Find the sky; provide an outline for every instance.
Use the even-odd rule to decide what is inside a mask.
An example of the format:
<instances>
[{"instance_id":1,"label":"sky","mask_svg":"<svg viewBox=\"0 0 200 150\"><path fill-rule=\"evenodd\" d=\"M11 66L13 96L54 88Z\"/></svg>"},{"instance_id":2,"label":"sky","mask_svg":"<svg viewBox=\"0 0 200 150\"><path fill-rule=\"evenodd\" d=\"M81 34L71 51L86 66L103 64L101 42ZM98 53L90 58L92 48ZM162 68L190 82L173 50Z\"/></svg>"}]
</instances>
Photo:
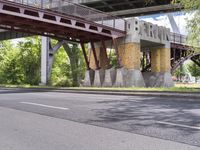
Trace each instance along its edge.
<instances>
[{"instance_id":1,"label":"sky","mask_svg":"<svg viewBox=\"0 0 200 150\"><path fill-rule=\"evenodd\" d=\"M157 14L155 15L147 16L139 17L140 20L142 20L153 23L154 24L158 24L160 26L164 26L168 28L173 32L171 27L170 23L166 14ZM174 12L176 13L171 13L174 17L176 23L179 28L179 29L181 33L182 34L186 35L187 33L186 24L187 26L187 18L191 17L191 14L187 14L183 12Z\"/></svg>"}]
</instances>

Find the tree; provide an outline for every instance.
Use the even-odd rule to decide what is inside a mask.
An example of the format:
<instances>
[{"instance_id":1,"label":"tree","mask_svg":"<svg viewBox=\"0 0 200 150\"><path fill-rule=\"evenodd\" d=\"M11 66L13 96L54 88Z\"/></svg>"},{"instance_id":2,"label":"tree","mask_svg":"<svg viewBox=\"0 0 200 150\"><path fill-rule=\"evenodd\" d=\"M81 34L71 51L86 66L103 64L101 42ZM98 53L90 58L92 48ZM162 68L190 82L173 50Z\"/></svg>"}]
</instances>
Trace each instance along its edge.
<instances>
[{"instance_id":1,"label":"tree","mask_svg":"<svg viewBox=\"0 0 200 150\"><path fill-rule=\"evenodd\" d=\"M18 63L20 63L22 72L23 72L24 78L23 84L38 85L40 82L40 55L41 43L41 39L37 36L35 37L30 37L26 38L22 41L17 44L17 48L19 49Z\"/></svg>"},{"instance_id":2,"label":"tree","mask_svg":"<svg viewBox=\"0 0 200 150\"><path fill-rule=\"evenodd\" d=\"M0 57L0 83L7 84L20 84L23 80L24 79L23 72L20 65L19 60L19 51L18 49L14 49L12 45L11 41L3 41L1 42Z\"/></svg>"},{"instance_id":3,"label":"tree","mask_svg":"<svg viewBox=\"0 0 200 150\"><path fill-rule=\"evenodd\" d=\"M12 41L6 41L0 42L0 83L7 84L23 84L38 85L40 82L40 65L41 55L40 57L41 49L41 39L37 36L25 38L17 43L12 43ZM62 86L79 86L80 82L84 77L84 73L86 68L82 53L82 52L78 46L78 44L65 44L63 48L62 46L59 50L55 55L55 57L51 75L51 82L50 80L51 85ZM53 44L57 41L52 40ZM16 45L15 47L12 45Z\"/></svg>"},{"instance_id":4,"label":"tree","mask_svg":"<svg viewBox=\"0 0 200 150\"><path fill-rule=\"evenodd\" d=\"M78 44L72 43L74 44L69 44L65 42L63 45L64 48L69 58L71 69L72 85L73 86L75 87L80 85L80 80L83 78L85 70L86 69L83 57L83 55L79 47L78 48Z\"/></svg>"},{"instance_id":5,"label":"tree","mask_svg":"<svg viewBox=\"0 0 200 150\"><path fill-rule=\"evenodd\" d=\"M190 44L194 45L194 46L198 45L199 47L200 43L200 33L199 35L200 31L200 1L198 0L173 0L173 3L179 3L183 5L185 10L186 11L191 14L192 17L188 19L187 24L189 36L189 40Z\"/></svg>"},{"instance_id":6,"label":"tree","mask_svg":"<svg viewBox=\"0 0 200 150\"><path fill-rule=\"evenodd\" d=\"M189 63L187 67L192 76L194 76L196 79L200 77L200 67L196 64L194 62L190 62L192 63Z\"/></svg>"},{"instance_id":7,"label":"tree","mask_svg":"<svg viewBox=\"0 0 200 150\"><path fill-rule=\"evenodd\" d=\"M57 53L55 55L54 62L52 68L50 83L51 85L56 86L72 86L71 74L70 65L69 59L63 47L61 47Z\"/></svg>"},{"instance_id":8,"label":"tree","mask_svg":"<svg viewBox=\"0 0 200 150\"><path fill-rule=\"evenodd\" d=\"M181 64L183 65L179 65L181 66L177 69L176 70L174 73L174 74L179 81L182 81L182 77L183 77L187 74L188 74L189 71L188 70L186 66L187 65Z\"/></svg>"}]
</instances>

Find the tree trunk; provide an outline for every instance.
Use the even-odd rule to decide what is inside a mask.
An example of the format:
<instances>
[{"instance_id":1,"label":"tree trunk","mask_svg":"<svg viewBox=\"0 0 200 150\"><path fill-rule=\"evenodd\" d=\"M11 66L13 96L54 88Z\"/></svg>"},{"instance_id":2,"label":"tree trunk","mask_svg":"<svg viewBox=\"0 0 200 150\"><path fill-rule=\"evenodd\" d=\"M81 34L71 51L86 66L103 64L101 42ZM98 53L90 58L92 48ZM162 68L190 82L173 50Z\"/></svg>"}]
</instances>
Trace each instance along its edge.
<instances>
[{"instance_id":1,"label":"tree trunk","mask_svg":"<svg viewBox=\"0 0 200 150\"><path fill-rule=\"evenodd\" d=\"M78 67L79 69L78 62L79 60L77 51L78 49L77 50L77 45L73 44L73 46L71 49L67 43L64 43L63 46L69 58L70 62L72 77L72 86L75 87L79 86L79 82L78 77L79 77L78 72Z\"/></svg>"}]
</instances>

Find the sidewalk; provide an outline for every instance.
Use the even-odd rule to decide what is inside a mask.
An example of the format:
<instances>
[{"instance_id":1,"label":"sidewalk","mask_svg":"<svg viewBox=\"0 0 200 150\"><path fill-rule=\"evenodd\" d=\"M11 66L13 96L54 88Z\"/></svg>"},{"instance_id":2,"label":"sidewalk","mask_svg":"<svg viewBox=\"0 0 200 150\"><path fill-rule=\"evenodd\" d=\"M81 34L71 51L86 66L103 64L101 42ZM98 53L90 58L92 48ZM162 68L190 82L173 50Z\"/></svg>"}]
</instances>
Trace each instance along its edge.
<instances>
[{"instance_id":1,"label":"sidewalk","mask_svg":"<svg viewBox=\"0 0 200 150\"><path fill-rule=\"evenodd\" d=\"M64 150L199 150L199 147L192 146L185 144L145 136L115 130L84 124L61 119L40 115L37 114L0 107L0 124L1 122L0 131L0 147L4 150Z\"/></svg>"}]
</instances>

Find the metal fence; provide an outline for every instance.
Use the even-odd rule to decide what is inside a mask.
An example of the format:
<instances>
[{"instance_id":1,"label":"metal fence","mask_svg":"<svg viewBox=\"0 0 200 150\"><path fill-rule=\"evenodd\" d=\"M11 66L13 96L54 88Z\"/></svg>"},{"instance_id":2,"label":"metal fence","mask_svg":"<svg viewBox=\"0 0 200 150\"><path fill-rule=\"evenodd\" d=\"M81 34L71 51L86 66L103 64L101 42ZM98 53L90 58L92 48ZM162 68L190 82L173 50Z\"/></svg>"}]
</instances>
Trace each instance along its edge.
<instances>
[{"instance_id":1,"label":"metal fence","mask_svg":"<svg viewBox=\"0 0 200 150\"><path fill-rule=\"evenodd\" d=\"M125 20L101 11L85 6L75 3L74 3L69 0L8 0L10 1L26 5L43 9L47 9L69 15L75 16L86 20L91 21L110 27L124 31L126 30L126 20Z\"/></svg>"},{"instance_id":2,"label":"metal fence","mask_svg":"<svg viewBox=\"0 0 200 150\"><path fill-rule=\"evenodd\" d=\"M174 43L182 44L186 44L187 42L187 37L185 35L174 33L171 32L170 35L170 41Z\"/></svg>"},{"instance_id":3,"label":"metal fence","mask_svg":"<svg viewBox=\"0 0 200 150\"><path fill-rule=\"evenodd\" d=\"M181 44L190 46L191 44L191 46L200 47L200 41L196 40L192 41L188 41L188 40L187 36L180 34L176 33L172 33L171 31L170 36L170 42L177 43L177 44Z\"/></svg>"}]
</instances>

